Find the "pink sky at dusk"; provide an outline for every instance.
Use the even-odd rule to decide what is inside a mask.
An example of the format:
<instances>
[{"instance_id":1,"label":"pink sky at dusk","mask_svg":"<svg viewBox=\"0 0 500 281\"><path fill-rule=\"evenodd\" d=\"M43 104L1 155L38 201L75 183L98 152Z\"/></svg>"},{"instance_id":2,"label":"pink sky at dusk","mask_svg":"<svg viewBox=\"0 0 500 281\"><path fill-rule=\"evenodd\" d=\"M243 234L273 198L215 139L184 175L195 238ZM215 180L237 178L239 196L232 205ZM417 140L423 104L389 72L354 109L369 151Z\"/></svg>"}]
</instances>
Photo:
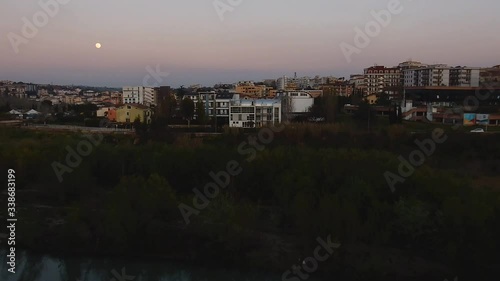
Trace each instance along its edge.
<instances>
[{"instance_id":1,"label":"pink sky at dusk","mask_svg":"<svg viewBox=\"0 0 500 281\"><path fill-rule=\"evenodd\" d=\"M6 79L39 83L80 84L110 86L139 85L147 74L146 67L160 65L162 70L171 74L163 84L174 86L196 84L212 85L219 82L231 83L240 80L252 80L273 79L296 72L302 76L328 75L343 76L362 72L364 68L374 64L393 66L410 58L427 63L441 63L482 67L500 64L500 33L493 28L500 25L497 13L500 9L500 2L492 0L467 1L455 0L429 1L401 1L402 13L393 16L388 26L383 28L360 53L352 56L352 61L348 63L339 46L342 42L354 44L355 27L362 28L373 19L371 12L386 9L390 0L331 1L323 0L300 1L270 0L245 0L224 15L224 21L220 20L211 0L184 1L176 0L146 0L129 3L124 1L70 0L67 4L59 6L59 11L25 44L19 45L19 54L14 53L8 34L22 35L23 17L31 20L34 14L43 10L38 1L3 0L1 6L0 80ZM103 45L101 49L94 48L97 41Z\"/></svg>"}]
</instances>

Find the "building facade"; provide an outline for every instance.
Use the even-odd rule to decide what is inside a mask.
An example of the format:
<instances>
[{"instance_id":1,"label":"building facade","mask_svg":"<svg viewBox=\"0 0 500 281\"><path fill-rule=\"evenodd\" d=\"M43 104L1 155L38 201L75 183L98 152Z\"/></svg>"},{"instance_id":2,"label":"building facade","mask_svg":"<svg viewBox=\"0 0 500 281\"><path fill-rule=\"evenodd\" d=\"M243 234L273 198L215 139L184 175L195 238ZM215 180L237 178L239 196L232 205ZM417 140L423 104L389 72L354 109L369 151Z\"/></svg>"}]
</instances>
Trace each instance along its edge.
<instances>
[{"instance_id":1,"label":"building facade","mask_svg":"<svg viewBox=\"0 0 500 281\"><path fill-rule=\"evenodd\" d=\"M151 124L152 118L152 110L146 106L138 104L127 104L120 107L116 110L116 121L120 123L133 123L137 118L142 123Z\"/></svg>"},{"instance_id":2,"label":"building facade","mask_svg":"<svg viewBox=\"0 0 500 281\"><path fill-rule=\"evenodd\" d=\"M230 111L229 126L239 128L256 128L273 125L281 123L281 100L275 99L255 99L253 100L232 100L230 103Z\"/></svg>"},{"instance_id":3,"label":"building facade","mask_svg":"<svg viewBox=\"0 0 500 281\"><path fill-rule=\"evenodd\" d=\"M486 86L500 86L500 65L499 65L489 68L484 68L480 70L480 84Z\"/></svg>"},{"instance_id":4,"label":"building facade","mask_svg":"<svg viewBox=\"0 0 500 281\"><path fill-rule=\"evenodd\" d=\"M138 87L123 87L123 104L139 104L149 106L153 106L157 105L156 98L155 89L151 87L146 87L140 86Z\"/></svg>"},{"instance_id":5,"label":"building facade","mask_svg":"<svg viewBox=\"0 0 500 281\"><path fill-rule=\"evenodd\" d=\"M377 94L382 93L387 89L393 89L401 86L402 78L402 73L400 69L396 67L394 68L387 68L384 66L375 66L364 69L364 81L366 88L365 95Z\"/></svg>"},{"instance_id":6,"label":"building facade","mask_svg":"<svg viewBox=\"0 0 500 281\"><path fill-rule=\"evenodd\" d=\"M451 67L442 64L440 65L434 65L417 68L412 68L403 70L404 76L404 87L475 87L479 87L480 68L464 67Z\"/></svg>"}]
</instances>

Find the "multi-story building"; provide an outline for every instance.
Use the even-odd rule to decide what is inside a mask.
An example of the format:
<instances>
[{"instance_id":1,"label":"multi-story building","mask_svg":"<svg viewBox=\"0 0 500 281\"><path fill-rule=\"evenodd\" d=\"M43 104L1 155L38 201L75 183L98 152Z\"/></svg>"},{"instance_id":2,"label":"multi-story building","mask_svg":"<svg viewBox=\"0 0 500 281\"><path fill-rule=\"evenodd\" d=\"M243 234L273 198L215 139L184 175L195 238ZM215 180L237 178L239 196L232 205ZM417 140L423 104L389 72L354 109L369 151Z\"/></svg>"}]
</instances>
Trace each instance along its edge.
<instances>
[{"instance_id":1,"label":"multi-story building","mask_svg":"<svg viewBox=\"0 0 500 281\"><path fill-rule=\"evenodd\" d=\"M281 100L277 99L256 99L250 100L230 100L230 116L229 125L230 127L245 128L257 128L269 125L273 125L281 123Z\"/></svg>"},{"instance_id":2,"label":"multi-story building","mask_svg":"<svg viewBox=\"0 0 500 281\"><path fill-rule=\"evenodd\" d=\"M463 67L450 67L447 65L441 64L439 65L434 65L408 69L403 70L404 76L404 87L458 87L479 87L479 76L480 70L479 68Z\"/></svg>"},{"instance_id":3,"label":"multi-story building","mask_svg":"<svg viewBox=\"0 0 500 281\"><path fill-rule=\"evenodd\" d=\"M434 65L416 68L407 69L403 70L404 76L404 87L420 87L443 86L450 86L450 67L440 64L442 65Z\"/></svg>"},{"instance_id":4,"label":"multi-story building","mask_svg":"<svg viewBox=\"0 0 500 281\"><path fill-rule=\"evenodd\" d=\"M480 83L481 85L490 86L496 86L496 87L500 86L500 65L499 65L489 68L482 68L480 71Z\"/></svg>"},{"instance_id":5,"label":"multi-story building","mask_svg":"<svg viewBox=\"0 0 500 281\"><path fill-rule=\"evenodd\" d=\"M256 85L252 82L251 81L247 81L245 82L240 82L236 85L235 90L236 93L243 94L248 94L255 95L261 97L265 95L268 88L264 85Z\"/></svg>"},{"instance_id":6,"label":"multi-story building","mask_svg":"<svg viewBox=\"0 0 500 281\"><path fill-rule=\"evenodd\" d=\"M352 95L354 91L354 84L350 82L346 81L338 81L330 84L321 85L320 88L326 96L327 95L333 95L344 96L348 97Z\"/></svg>"},{"instance_id":7,"label":"multi-story building","mask_svg":"<svg viewBox=\"0 0 500 281\"><path fill-rule=\"evenodd\" d=\"M148 106L154 106L157 104L155 98L155 90L151 87L146 87L140 86L138 87L123 87L123 104L140 104Z\"/></svg>"},{"instance_id":8,"label":"multi-story building","mask_svg":"<svg viewBox=\"0 0 500 281\"><path fill-rule=\"evenodd\" d=\"M116 110L116 121L120 123L133 123L137 119L142 123L151 124L152 116L152 110L146 106L138 104L127 104L120 107Z\"/></svg>"},{"instance_id":9,"label":"multi-story building","mask_svg":"<svg viewBox=\"0 0 500 281\"><path fill-rule=\"evenodd\" d=\"M464 67L458 66L450 69L450 86L455 87L479 87L480 75L480 68Z\"/></svg>"},{"instance_id":10,"label":"multi-story building","mask_svg":"<svg viewBox=\"0 0 500 281\"><path fill-rule=\"evenodd\" d=\"M286 77L288 76L284 76L277 79L277 89L280 90L298 90L307 89L312 87L314 83L314 79L312 79L309 77L301 77L299 78L295 76L294 78Z\"/></svg>"},{"instance_id":11,"label":"multi-story building","mask_svg":"<svg viewBox=\"0 0 500 281\"><path fill-rule=\"evenodd\" d=\"M365 96L366 92L366 86L364 76L363 74L355 74L353 75L350 76L349 84L350 82L353 86L353 93L360 94L361 96Z\"/></svg>"},{"instance_id":12,"label":"multi-story building","mask_svg":"<svg viewBox=\"0 0 500 281\"><path fill-rule=\"evenodd\" d=\"M229 120L229 113L230 101L240 100L240 95L232 93L217 93L213 91L211 92L201 92L193 94L186 95L185 98L191 99L195 105L195 114L194 119L198 119L196 113L198 105L204 106L205 116L209 118L216 118L218 124L228 124Z\"/></svg>"},{"instance_id":13,"label":"multi-story building","mask_svg":"<svg viewBox=\"0 0 500 281\"><path fill-rule=\"evenodd\" d=\"M377 94L381 93L385 91L391 92L393 88L394 89L401 86L401 77L402 73L400 69L396 67L394 68L387 68L384 66L375 66L364 69L364 82L366 86L366 95Z\"/></svg>"}]
</instances>

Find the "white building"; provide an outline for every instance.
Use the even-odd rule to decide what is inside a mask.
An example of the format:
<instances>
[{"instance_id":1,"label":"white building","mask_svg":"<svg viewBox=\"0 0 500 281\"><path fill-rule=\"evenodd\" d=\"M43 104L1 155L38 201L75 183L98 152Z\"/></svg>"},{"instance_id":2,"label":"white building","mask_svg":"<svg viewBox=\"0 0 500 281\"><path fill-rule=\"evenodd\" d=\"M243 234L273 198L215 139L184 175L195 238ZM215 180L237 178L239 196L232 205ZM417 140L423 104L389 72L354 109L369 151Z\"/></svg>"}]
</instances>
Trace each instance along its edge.
<instances>
[{"instance_id":1,"label":"white building","mask_svg":"<svg viewBox=\"0 0 500 281\"><path fill-rule=\"evenodd\" d=\"M286 90L290 88L297 89L305 89L314 86L315 83L314 80L309 77L296 77L292 78L285 76L284 76L277 79L277 89L280 90Z\"/></svg>"},{"instance_id":2,"label":"white building","mask_svg":"<svg viewBox=\"0 0 500 281\"><path fill-rule=\"evenodd\" d=\"M407 69L403 70L404 76L404 86L407 87L479 87L480 72L480 68L460 67L450 67L447 65L439 64L441 65L434 65Z\"/></svg>"},{"instance_id":3,"label":"white building","mask_svg":"<svg viewBox=\"0 0 500 281\"><path fill-rule=\"evenodd\" d=\"M306 91L285 91L283 92L277 92L276 98L282 99L285 102L283 111L287 113L298 114L305 113L309 112L309 109L314 105L314 99L311 94Z\"/></svg>"},{"instance_id":4,"label":"white building","mask_svg":"<svg viewBox=\"0 0 500 281\"><path fill-rule=\"evenodd\" d=\"M123 87L123 104L140 104L148 106L156 105L155 92L154 88L150 87L145 87L142 86L138 87Z\"/></svg>"},{"instance_id":5,"label":"white building","mask_svg":"<svg viewBox=\"0 0 500 281\"><path fill-rule=\"evenodd\" d=\"M281 100L275 99L260 99L248 100L242 99L244 100L231 100L230 105L230 112L229 125L230 127L245 128L257 128L269 125L273 125L281 123Z\"/></svg>"}]
</instances>

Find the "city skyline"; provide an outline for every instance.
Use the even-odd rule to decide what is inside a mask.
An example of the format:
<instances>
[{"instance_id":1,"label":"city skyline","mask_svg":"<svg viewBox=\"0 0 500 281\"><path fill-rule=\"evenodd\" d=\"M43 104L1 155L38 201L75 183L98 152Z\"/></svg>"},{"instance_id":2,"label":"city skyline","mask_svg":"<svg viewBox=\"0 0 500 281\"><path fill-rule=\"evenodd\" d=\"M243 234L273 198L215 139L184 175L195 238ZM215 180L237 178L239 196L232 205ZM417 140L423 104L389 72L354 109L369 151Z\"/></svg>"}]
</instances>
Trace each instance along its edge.
<instances>
[{"instance_id":1,"label":"city skyline","mask_svg":"<svg viewBox=\"0 0 500 281\"><path fill-rule=\"evenodd\" d=\"M73 84L118 87L143 84L144 77L148 75L147 67L154 68L159 65L161 70L170 74L158 85L187 86L194 84L209 86L219 83L231 83L242 80L254 80L275 79L284 75L293 76L295 71L300 76L330 76L347 77L351 74L362 73L364 68L375 64L389 66L411 59L427 63L443 63L453 66L489 67L499 64L500 57L495 51L500 45L500 36L490 29L500 22L495 14L500 4L494 1L484 0L473 3L447 0L437 3L427 0L416 2L400 1L401 11L370 40L370 44L352 57L352 62L347 61L340 47L343 42L353 44L356 27L361 28L374 19L372 13L384 10L390 1L365 1L336 3L320 0L303 3L290 3L283 1L243 1L221 15L214 7L213 0L193 4L175 0L165 3L153 0L127 4L116 1L99 2L66 0L58 9L27 43L18 44L18 54L14 50L10 34L22 35L23 17L31 21L37 12L44 11L37 0L22 2L6 0L4 6L0 30L2 34L0 59L7 66L0 69L0 76L2 80L27 81L35 83ZM96 49L96 43L102 44L102 48ZM451 3L454 7L453 12L448 8Z\"/></svg>"}]
</instances>

